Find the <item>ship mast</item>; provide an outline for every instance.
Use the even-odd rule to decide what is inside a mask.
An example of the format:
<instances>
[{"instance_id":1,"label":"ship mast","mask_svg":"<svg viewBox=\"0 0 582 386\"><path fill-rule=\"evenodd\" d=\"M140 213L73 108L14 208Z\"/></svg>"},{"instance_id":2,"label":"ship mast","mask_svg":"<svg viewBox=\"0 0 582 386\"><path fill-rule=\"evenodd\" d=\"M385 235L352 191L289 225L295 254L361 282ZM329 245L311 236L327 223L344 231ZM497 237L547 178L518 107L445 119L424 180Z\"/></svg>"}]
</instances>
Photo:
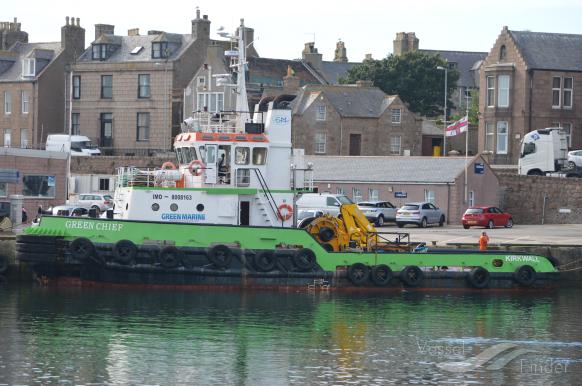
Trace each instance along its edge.
<instances>
[{"instance_id":1,"label":"ship mast","mask_svg":"<svg viewBox=\"0 0 582 386\"><path fill-rule=\"evenodd\" d=\"M238 33L238 62L236 66L237 68L237 88L236 111L238 114L238 127L244 131L245 127L245 123L250 121L250 116L246 88L246 71L247 67L246 56L246 43L244 39L244 34L245 30L244 23L244 19L240 18L240 25Z\"/></svg>"}]
</instances>

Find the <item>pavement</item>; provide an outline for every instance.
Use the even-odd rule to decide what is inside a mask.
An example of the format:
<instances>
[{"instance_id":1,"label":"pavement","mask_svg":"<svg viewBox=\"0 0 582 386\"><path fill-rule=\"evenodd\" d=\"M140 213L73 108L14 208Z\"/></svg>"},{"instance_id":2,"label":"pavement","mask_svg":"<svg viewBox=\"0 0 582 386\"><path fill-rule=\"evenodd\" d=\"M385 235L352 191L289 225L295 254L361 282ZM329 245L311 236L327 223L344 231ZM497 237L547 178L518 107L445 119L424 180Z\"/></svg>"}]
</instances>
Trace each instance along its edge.
<instances>
[{"instance_id":1,"label":"pavement","mask_svg":"<svg viewBox=\"0 0 582 386\"><path fill-rule=\"evenodd\" d=\"M481 232L486 231L490 239L489 245L559 245L582 246L582 224L523 225L516 225L512 228L506 228L500 227L492 229L477 227L465 229L460 225L447 225L439 227L418 228L409 224L403 228L399 228L391 223L377 229L381 232L404 232L410 234L410 240L414 242L425 242L430 247L435 241L437 246L445 246L449 244L477 244Z\"/></svg>"}]
</instances>

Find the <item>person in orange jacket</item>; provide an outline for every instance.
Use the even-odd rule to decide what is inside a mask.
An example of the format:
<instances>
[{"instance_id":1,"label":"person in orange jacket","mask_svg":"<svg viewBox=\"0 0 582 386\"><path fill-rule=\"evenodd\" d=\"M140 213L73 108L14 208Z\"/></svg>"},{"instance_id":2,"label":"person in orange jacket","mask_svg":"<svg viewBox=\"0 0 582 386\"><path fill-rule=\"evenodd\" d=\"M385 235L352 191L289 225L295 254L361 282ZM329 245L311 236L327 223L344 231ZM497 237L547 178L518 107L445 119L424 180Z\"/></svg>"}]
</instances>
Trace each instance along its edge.
<instances>
[{"instance_id":1,"label":"person in orange jacket","mask_svg":"<svg viewBox=\"0 0 582 386\"><path fill-rule=\"evenodd\" d=\"M489 237L485 231L483 231L479 239L479 247L480 251L483 251L487 249L487 246L489 241Z\"/></svg>"}]
</instances>

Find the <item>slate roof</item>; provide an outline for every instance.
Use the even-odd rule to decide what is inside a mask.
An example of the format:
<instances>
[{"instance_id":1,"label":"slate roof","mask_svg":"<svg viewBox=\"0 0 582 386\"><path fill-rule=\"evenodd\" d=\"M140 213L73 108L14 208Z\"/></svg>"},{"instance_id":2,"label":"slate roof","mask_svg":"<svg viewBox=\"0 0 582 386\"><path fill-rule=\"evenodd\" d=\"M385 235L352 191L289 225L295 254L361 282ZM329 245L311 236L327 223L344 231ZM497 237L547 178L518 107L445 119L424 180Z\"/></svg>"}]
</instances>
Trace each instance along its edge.
<instances>
[{"instance_id":1,"label":"slate roof","mask_svg":"<svg viewBox=\"0 0 582 386\"><path fill-rule=\"evenodd\" d=\"M345 76L350 69L357 65L362 63L347 62L347 63L328 61L323 61L321 70L319 71L321 74L329 84L339 84L339 79Z\"/></svg>"},{"instance_id":2,"label":"slate roof","mask_svg":"<svg viewBox=\"0 0 582 386\"><path fill-rule=\"evenodd\" d=\"M449 51L433 50L425 50L423 49L418 51L428 54L438 55L450 62L457 63L457 68L460 76L457 85L460 87L467 87L471 88L478 87L476 76L473 74L475 63L482 61L487 57L488 53L484 52Z\"/></svg>"},{"instance_id":3,"label":"slate roof","mask_svg":"<svg viewBox=\"0 0 582 386\"><path fill-rule=\"evenodd\" d=\"M314 181L321 182L329 182L334 181L338 182L393 183L433 183L438 184L454 182L456 177L460 175L464 170L466 162L472 163L474 159L468 159L457 157L422 157L418 156L406 157L339 156L305 156L306 162L312 162L314 166Z\"/></svg>"},{"instance_id":4,"label":"slate roof","mask_svg":"<svg viewBox=\"0 0 582 386\"><path fill-rule=\"evenodd\" d=\"M151 61L155 62L167 59L152 59L152 42L159 41L161 34L155 34L151 35L126 36L110 35L103 35L92 43L110 43L120 46L105 62L112 63L137 62ZM163 33L165 39L168 43L168 46L176 47L178 45L177 49L173 50L168 60L172 60L180 57L192 40L191 34L179 34ZM89 46L77 61L80 62L89 62L93 61L98 62L99 60L92 60L92 46ZM144 47L137 55L130 54L135 47Z\"/></svg>"},{"instance_id":5,"label":"slate roof","mask_svg":"<svg viewBox=\"0 0 582 386\"><path fill-rule=\"evenodd\" d=\"M528 68L533 69L571 71L582 71L582 35L554 33L533 32L525 31L508 31L517 45L527 64Z\"/></svg>"},{"instance_id":6,"label":"slate roof","mask_svg":"<svg viewBox=\"0 0 582 386\"><path fill-rule=\"evenodd\" d=\"M376 87L358 87L354 85L344 85L340 86L328 85L310 85L302 88L294 102L294 114L302 114L316 98L319 95L323 94L335 108L338 113L344 117L377 118L383 113L390 103L394 102L395 96L387 96L383 91Z\"/></svg>"},{"instance_id":7,"label":"slate roof","mask_svg":"<svg viewBox=\"0 0 582 386\"><path fill-rule=\"evenodd\" d=\"M24 59L33 57L42 58L49 60L56 58L62 51L61 42L33 43L28 43L16 42L6 54L6 59L12 58L15 61L9 60L2 60L2 54L0 54L0 71L5 70L0 73L0 81L7 82L24 80L26 79L30 80L33 77L22 78L22 63ZM51 51L54 55L49 55ZM36 74L41 74L38 70Z\"/></svg>"},{"instance_id":8,"label":"slate roof","mask_svg":"<svg viewBox=\"0 0 582 386\"><path fill-rule=\"evenodd\" d=\"M288 67L291 66L297 78L299 78L301 85L308 84L319 84L318 80L308 70L301 61L293 60L266 58L254 57L247 57L248 69L249 83L261 83L265 85L278 86L282 86L282 79L286 76Z\"/></svg>"}]
</instances>

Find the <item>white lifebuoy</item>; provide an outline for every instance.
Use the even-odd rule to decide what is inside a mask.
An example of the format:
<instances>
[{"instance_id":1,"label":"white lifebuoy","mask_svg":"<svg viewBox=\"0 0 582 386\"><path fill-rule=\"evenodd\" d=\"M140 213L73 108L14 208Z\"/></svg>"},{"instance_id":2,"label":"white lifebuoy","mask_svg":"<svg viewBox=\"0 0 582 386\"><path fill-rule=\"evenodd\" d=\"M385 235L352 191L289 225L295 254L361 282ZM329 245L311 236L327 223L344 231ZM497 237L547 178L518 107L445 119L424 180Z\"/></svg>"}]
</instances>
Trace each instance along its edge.
<instances>
[{"instance_id":1,"label":"white lifebuoy","mask_svg":"<svg viewBox=\"0 0 582 386\"><path fill-rule=\"evenodd\" d=\"M282 203L284 204L279 205L277 209L277 215L280 220L286 221L292 218L293 214L293 207L286 203Z\"/></svg>"},{"instance_id":2,"label":"white lifebuoy","mask_svg":"<svg viewBox=\"0 0 582 386\"><path fill-rule=\"evenodd\" d=\"M192 160L188 166L188 169L193 176L200 176L205 166L200 160Z\"/></svg>"}]
</instances>

